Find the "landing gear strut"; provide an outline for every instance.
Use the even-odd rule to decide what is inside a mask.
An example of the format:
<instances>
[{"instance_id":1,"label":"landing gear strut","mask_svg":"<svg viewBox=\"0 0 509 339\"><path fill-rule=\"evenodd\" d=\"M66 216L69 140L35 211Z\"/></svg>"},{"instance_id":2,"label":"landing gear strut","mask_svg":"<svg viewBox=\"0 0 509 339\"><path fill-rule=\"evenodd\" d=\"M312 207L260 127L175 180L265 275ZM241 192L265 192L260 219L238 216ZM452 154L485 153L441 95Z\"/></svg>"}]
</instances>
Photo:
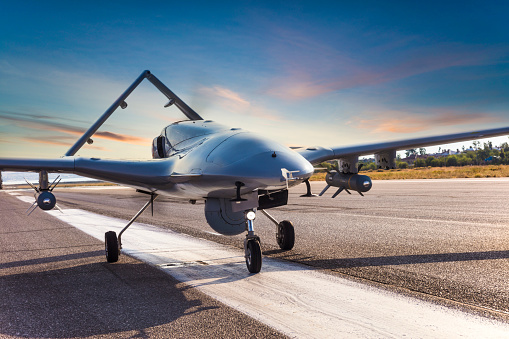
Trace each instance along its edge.
<instances>
[{"instance_id":1,"label":"landing gear strut","mask_svg":"<svg viewBox=\"0 0 509 339\"><path fill-rule=\"evenodd\" d=\"M306 184L306 188L307 190L306 194L300 196L303 197L314 197L318 196L316 194L312 194L311 191L311 186L309 182L309 179L307 179L303 182Z\"/></svg>"},{"instance_id":2,"label":"landing gear strut","mask_svg":"<svg viewBox=\"0 0 509 339\"><path fill-rule=\"evenodd\" d=\"M148 193L151 197L149 201L145 204L120 232L117 239L116 233L114 231L110 231L105 233L105 252L107 261L111 263L118 261L121 251L122 247L121 236L151 204L153 209L153 201L154 202L158 195L154 193ZM152 209L152 215L153 211Z\"/></svg>"},{"instance_id":3,"label":"landing gear strut","mask_svg":"<svg viewBox=\"0 0 509 339\"><path fill-rule=\"evenodd\" d=\"M245 255L246 265L250 273L256 273L260 272L262 264L262 258L260 242L260 238L255 235L253 222L255 218L256 214L253 210L247 210L246 213L246 221L248 233L244 242Z\"/></svg>"}]
</instances>

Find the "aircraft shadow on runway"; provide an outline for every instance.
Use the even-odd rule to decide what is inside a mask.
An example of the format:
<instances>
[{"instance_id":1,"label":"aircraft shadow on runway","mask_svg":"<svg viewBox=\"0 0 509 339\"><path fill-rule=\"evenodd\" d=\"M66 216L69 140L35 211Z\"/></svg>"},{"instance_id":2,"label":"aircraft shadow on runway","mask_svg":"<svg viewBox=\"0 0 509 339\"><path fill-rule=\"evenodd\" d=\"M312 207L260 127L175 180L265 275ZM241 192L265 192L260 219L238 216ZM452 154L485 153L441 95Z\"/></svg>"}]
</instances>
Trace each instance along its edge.
<instances>
[{"instance_id":1,"label":"aircraft shadow on runway","mask_svg":"<svg viewBox=\"0 0 509 339\"><path fill-rule=\"evenodd\" d=\"M42 264L52 263L65 261L86 258L94 257L99 256L103 256L104 251L91 251L89 252L75 253L71 254L55 256L41 258L33 259L18 261L4 263L0 263L0 269L12 268L17 267L28 266Z\"/></svg>"},{"instance_id":2,"label":"aircraft shadow on runway","mask_svg":"<svg viewBox=\"0 0 509 339\"><path fill-rule=\"evenodd\" d=\"M2 308L0 315L0 336L4 335L28 337L58 338L79 337L129 331L135 331L132 337L148 337L143 329L173 322L183 316L202 311L208 317L214 317L214 313L218 306L203 305L199 299L189 299L180 283L161 272L142 264L124 263L109 265L102 263L93 263L62 269L0 276L0 304ZM18 265L36 264L39 259L17 262ZM40 259L47 263L51 259L57 258ZM63 257L81 257L77 254Z\"/></svg>"},{"instance_id":3,"label":"aircraft shadow on runway","mask_svg":"<svg viewBox=\"0 0 509 339\"><path fill-rule=\"evenodd\" d=\"M481 252L446 253L418 255L412 255L390 256L349 258L327 259L319 259L313 260L308 258L293 260L304 263L308 265L326 268L351 268L358 267L381 266L403 265L454 262L479 261L483 260L504 259L509 259L509 251L485 251Z\"/></svg>"}]
</instances>

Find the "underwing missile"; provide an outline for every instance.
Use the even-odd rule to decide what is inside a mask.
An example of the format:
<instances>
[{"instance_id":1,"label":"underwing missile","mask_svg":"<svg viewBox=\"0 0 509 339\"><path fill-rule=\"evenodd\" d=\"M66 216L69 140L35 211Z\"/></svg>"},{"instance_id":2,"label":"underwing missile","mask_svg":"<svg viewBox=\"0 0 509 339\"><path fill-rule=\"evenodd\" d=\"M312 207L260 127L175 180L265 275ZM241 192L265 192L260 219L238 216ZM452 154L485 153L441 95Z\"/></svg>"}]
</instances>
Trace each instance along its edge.
<instances>
[{"instance_id":1,"label":"underwing missile","mask_svg":"<svg viewBox=\"0 0 509 339\"><path fill-rule=\"evenodd\" d=\"M325 177L327 185L324 189L319 195L322 196L329 187L333 186L339 188L332 197L334 198L345 189L348 194L350 189L357 192L361 195L361 194L370 190L372 186L372 181L368 176L364 175L345 173L334 171L330 171Z\"/></svg>"}]
</instances>

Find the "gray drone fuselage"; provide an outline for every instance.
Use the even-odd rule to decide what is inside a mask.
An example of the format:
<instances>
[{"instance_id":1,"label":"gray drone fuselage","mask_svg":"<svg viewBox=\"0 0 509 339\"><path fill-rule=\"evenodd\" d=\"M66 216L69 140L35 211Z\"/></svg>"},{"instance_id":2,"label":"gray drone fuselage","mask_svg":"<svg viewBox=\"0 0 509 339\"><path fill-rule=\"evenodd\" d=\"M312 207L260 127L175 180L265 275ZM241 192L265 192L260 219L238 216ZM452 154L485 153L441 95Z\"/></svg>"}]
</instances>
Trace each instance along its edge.
<instances>
[{"instance_id":1,"label":"gray drone fuselage","mask_svg":"<svg viewBox=\"0 0 509 339\"><path fill-rule=\"evenodd\" d=\"M280 190L298 184L307 179L313 174L314 168L304 157L287 147L276 142L241 129L228 127L209 120L199 120L195 121L183 121L175 123L166 127L158 138L154 139L153 148L153 157L162 161L167 161L171 168L169 175L169 180L172 184L154 187L159 193L179 198L197 199L209 197L224 198L232 198L236 197L235 182L242 181L241 195L250 193L256 190ZM290 180L282 174L282 168L295 173L294 177Z\"/></svg>"}]
</instances>

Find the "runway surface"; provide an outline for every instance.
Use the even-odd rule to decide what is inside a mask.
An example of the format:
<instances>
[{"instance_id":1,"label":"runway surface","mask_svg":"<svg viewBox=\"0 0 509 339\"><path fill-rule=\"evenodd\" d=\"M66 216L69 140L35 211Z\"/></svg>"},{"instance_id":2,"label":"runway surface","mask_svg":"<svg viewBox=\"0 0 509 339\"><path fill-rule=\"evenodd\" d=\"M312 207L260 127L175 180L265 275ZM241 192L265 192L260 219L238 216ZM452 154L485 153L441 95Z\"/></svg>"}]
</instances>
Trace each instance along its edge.
<instances>
[{"instance_id":1,"label":"runway surface","mask_svg":"<svg viewBox=\"0 0 509 339\"><path fill-rule=\"evenodd\" d=\"M105 263L103 242L96 239L45 212L37 211L27 218L25 212L29 204L0 190L0 338L207 338L249 337L260 338L284 338L277 331L207 296L153 267L127 256L123 256L121 262L112 265Z\"/></svg>"},{"instance_id":2,"label":"runway surface","mask_svg":"<svg viewBox=\"0 0 509 339\"><path fill-rule=\"evenodd\" d=\"M274 210L272 214L280 219L287 218L293 221L296 227L297 241L295 249L289 252L278 251L274 236L274 226L259 215L256 221L256 229L262 240L262 245L266 255L303 263L312 268L322 268L325 273L340 273L382 283L392 289L404 292L417 292L420 297L427 296L435 301L450 305L449 300L456 301L452 304L462 308L475 305L471 310L479 310L490 316L504 318L507 307L507 281L508 259L507 244L508 218L505 214L505 204L509 183L507 179L487 180L447 180L433 181L375 182L373 190L366 197L341 195L334 200L329 197L315 198L299 198L300 190L293 190L290 195L290 205ZM65 208L77 207L109 216L128 218L144 203L139 196L133 199L134 191L121 189L100 190L84 189L61 189L57 196ZM142 221L241 248L242 237L227 238L209 233L203 215L203 206L186 204L162 198L156 206L155 217L144 217ZM392 332L366 332L353 332L368 337L386 336ZM245 272L242 258L238 259L233 270ZM262 277L273 273L265 258ZM299 270L282 270L287 271L300 271L317 273L299 266ZM318 192L323 184L313 183L314 190ZM498 325L490 324L489 329L495 329ZM395 326L388 326L403 334ZM390 295L390 300L401 298ZM382 330L378 324L373 329ZM347 304L344 300L338 304Z\"/></svg>"}]
</instances>

